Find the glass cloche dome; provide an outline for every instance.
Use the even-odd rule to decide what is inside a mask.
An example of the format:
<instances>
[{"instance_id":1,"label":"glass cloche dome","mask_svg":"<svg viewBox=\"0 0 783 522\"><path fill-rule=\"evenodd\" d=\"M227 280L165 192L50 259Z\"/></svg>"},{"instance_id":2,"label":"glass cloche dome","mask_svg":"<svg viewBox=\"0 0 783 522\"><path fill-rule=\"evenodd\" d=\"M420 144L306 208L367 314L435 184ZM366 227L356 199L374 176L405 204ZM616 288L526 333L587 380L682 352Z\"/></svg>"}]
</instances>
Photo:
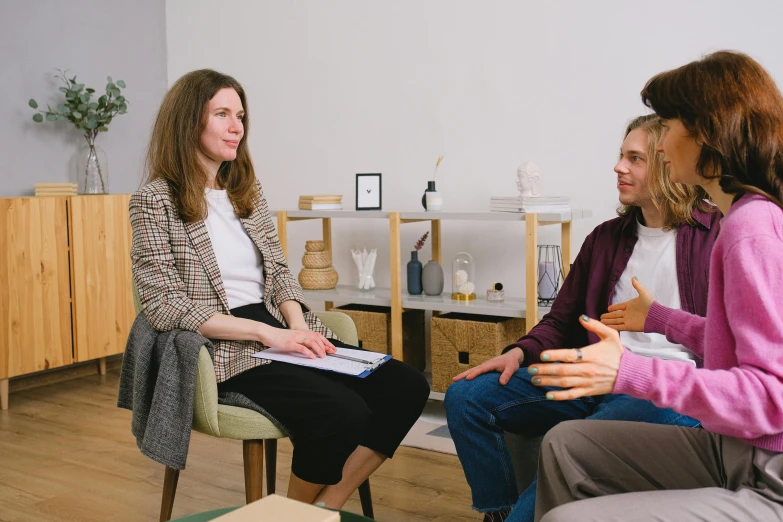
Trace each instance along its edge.
<instances>
[{"instance_id":1,"label":"glass cloche dome","mask_svg":"<svg viewBox=\"0 0 783 522\"><path fill-rule=\"evenodd\" d=\"M452 262L452 289L451 298L454 300L465 301L476 299L475 288L475 270L474 261L471 255L465 252L461 252L457 254Z\"/></svg>"}]
</instances>

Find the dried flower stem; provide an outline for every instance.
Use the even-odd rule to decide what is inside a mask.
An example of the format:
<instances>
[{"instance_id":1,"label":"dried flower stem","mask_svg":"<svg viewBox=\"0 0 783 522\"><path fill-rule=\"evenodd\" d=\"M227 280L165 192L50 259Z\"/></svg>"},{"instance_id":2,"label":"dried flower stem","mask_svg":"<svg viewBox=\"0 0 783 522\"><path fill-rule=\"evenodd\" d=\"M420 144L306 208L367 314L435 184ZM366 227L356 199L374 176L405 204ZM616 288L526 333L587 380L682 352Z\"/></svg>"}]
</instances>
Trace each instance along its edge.
<instances>
[{"instance_id":1,"label":"dried flower stem","mask_svg":"<svg viewBox=\"0 0 783 522\"><path fill-rule=\"evenodd\" d=\"M414 248L418 251L419 250L423 247L425 242L428 237L429 233L429 231L427 231L415 244Z\"/></svg>"},{"instance_id":2,"label":"dried flower stem","mask_svg":"<svg viewBox=\"0 0 783 522\"><path fill-rule=\"evenodd\" d=\"M437 172L439 166L442 161L444 156L442 154L438 159L436 163L436 164L433 177L433 182L436 178Z\"/></svg>"}]
</instances>

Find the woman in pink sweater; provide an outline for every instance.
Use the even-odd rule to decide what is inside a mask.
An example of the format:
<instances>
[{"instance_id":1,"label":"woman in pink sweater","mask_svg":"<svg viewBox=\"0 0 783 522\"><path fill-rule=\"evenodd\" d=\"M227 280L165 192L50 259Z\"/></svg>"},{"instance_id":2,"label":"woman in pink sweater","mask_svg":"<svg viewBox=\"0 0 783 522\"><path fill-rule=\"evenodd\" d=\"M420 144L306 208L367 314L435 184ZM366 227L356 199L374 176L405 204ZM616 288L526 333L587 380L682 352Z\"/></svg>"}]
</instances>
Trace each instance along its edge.
<instances>
[{"instance_id":1,"label":"woman in pink sweater","mask_svg":"<svg viewBox=\"0 0 783 522\"><path fill-rule=\"evenodd\" d=\"M581 349L552 350L542 353L542 363L530 366L536 384L564 388L548 394L550 400L567 400L587 395L624 393L701 420L705 430L624 422L567 422L551 430L541 446L536 518L545 522L586 521L783 521L783 202L783 98L769 74L753 59L734 52L719 52L652 78L642 92L642 101L660 117L666 129L658 145L673 181L703 187L725 216L711 256L709 295L706 319L660 306L638 281L634 282L640 297L610 308L600 321L582 316L582 326L598 335L601 342ZM683 344L704 360L701 369L681 362L638 356L623 348L617 330L645 331L665 334L670 341Z\"/></svg>"}]
</instances>

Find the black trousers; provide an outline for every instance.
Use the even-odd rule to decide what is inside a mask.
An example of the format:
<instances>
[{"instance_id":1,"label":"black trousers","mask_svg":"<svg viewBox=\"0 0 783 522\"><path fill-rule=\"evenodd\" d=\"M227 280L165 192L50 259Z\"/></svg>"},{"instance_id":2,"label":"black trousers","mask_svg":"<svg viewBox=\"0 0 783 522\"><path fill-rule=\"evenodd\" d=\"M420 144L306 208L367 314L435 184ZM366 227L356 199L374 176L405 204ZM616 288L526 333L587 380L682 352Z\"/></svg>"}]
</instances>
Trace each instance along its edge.
<instances>
[{"instance_id":1,"label":"black trousers","mask_svg":"<svg viewBox=\"0 0 783 522\"><path fill-rule=\"evenodd\" d=\"M255 367L218 384L218 391L240 393L256 403L276 419L288 432L294 445L292 471L299 479L318 484L336 484L341 480L343 467L350 454L360 445L378 452L390 458L423 410L429 394L429 387L423 375L413 367L396 360L390 360L366 378L362 378L278 362ZM234 308L232 315L262 322L277 328L285 328L266 309L263 303ZM334 346L357 348L332 339Z\"/></svg>"}]
</instances>

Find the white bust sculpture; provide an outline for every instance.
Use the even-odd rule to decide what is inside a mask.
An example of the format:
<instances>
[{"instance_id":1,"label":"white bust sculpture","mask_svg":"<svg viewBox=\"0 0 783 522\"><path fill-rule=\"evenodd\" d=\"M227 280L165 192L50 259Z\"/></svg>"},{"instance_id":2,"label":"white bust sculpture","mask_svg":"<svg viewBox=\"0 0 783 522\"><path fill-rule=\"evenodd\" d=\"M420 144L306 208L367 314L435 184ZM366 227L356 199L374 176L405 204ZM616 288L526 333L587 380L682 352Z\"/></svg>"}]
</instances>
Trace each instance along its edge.
<instances>
[{"instance_id":1,"label":"white bust sculpture","mask_svg":"<svg viewBox=\"0 0 783 522\"><path fill-rule=\"evenodd\" d=\"M540 171L537 165L532 162L525 162L517 169L517 185L520 193L520 197L540 197Z\"/></svg>"}]
</instances>

